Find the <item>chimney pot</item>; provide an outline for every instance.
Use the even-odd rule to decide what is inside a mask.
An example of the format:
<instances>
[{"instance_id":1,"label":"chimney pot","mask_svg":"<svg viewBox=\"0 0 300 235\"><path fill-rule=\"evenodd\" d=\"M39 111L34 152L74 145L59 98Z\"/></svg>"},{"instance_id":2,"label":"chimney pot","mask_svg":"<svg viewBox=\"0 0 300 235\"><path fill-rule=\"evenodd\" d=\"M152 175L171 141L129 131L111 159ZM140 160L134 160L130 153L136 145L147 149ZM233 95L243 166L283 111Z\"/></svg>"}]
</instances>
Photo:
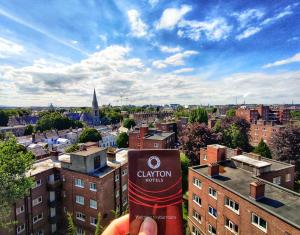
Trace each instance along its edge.
<instances>
[{"instance_id":1,"label":"chimney pot","mask_svg":"<svg viewBox=\"0 0 300 235\"><path fill-rule=\"evenodd\" d=\"M262 181L256 180L258 181L255 181L251 183L250 184L250 197L256 200L260 200L260 199L264 198L265 189L265 185Z\"/></svg>"}]
</instances>

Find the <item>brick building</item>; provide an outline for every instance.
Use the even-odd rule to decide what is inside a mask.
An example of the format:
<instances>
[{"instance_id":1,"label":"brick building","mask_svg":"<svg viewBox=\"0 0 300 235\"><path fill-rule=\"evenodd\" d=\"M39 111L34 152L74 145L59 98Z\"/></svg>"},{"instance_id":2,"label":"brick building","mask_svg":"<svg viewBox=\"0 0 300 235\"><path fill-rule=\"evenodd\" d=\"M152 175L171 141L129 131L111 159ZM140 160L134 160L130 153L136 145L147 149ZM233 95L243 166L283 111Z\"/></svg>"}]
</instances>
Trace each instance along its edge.
<instances>
[{"instance_id":1,"label":"brick building","mask_svg":"<svg viewBox=\"0 0 300 235\"><path fill-rule=\"evenodd\" d=\"M28 174L34 178L36 182L35 187L30 190L30 195L19 201L14 206L12 216L18 222L11 231L5 230L0 230L0 235L21 234L47 235L50 234L66 234L66 213L69 212L73 215L75 225L77 229L77 234L94 234L97 222L97 216L100 211L102 218L101 224L105 227L114 217L112 210L121 213L127 209L127 151L123 150L119 152L106 152L106 149L92 146L73 153L40 160L34 164L34 168Z\"/></svg>"},{"instance_id":2,"label":"brick building","mask_svg":"<svg viewBox=\"0 0 300 235\"><path fill-rule=\"evenodd\" d=\"M278 132L284 128L284 126L280 125L275 125L274 122L269 123L265 121L261 120L260 120L255 123L251 123L250 128L250 144L253 146L257 146L261 139L262 139L266 142L264 143L270 144L270 143L272 139Z\"/></svg>"},{"instance_id":3,"label":"brick building","mask_svg":"<svg viewBox=\"0 0 300 235\"><path fill-rule=\"evenodd\" d=\"M157 119L160 120L167 118L171 118L173 113L173 111L152 111L154 112L148 111L150 112L144 112L130 113L129 117L133 119L137 125L146 124L152 123L156 121Z\"/></svg>"},{"instance_id":4,"label":"brick building","mask_svg":"<svg viewBox=\"0 0 300 235\"><path fill-rule=\"evenodd\" d=\"M254 109L249 109L245 107L241 107L236 110L236 116L244 119L250 123L253 122L257 121L259 118L260 117L259 114L258 110Z\"/></svg>"},{"instance_id":5,"label":"brick building","mask_svg":"<svg viewBox=\"0 0 300 235\"><path fill-rule=\"evenodd\" d=\"M161 131L154 128L150 128L149 129L147 125L142 125L141 127L137 128L136 127L134 131L129 131L129 148L134 149L167 149L174 148L175 144L175 133L173 132Z\"/></svg>"},{"instance_id":6,"label":"brick building","mask_svg":"<svg viewBox=\"0 0 300 235\"><path fill-rule=\"evenodd\" d=\"M175 140L177 143L178 137L178 132L177 123L174 121L168 121L170 122L166 122L156 123L155 126L158 130L165 132L174 132L175 134Z\"/></svg>"},{"instance_id":7,"label":"brick building","mask_svg":"<svg viewBox=\"0 0 300 235\"><path fill-rule=\"evenodd\" d=\"M242 159L241 155L233 156L227 158L226 154L240 154L235 150L228 150L221 146L208 146L206 158L209 163L189 168L189 201L188 224L191 233L195 235L206 234L255 234L285 235L300 234L300 218L299 214L300 204L300 194L263 179L257 174L256 170L264 171L268 168L272 167L265 162L257 160L251 162L249 159ZM286 174L282 181L290 182L292 178Z\"/></svg>"}]
</instances>

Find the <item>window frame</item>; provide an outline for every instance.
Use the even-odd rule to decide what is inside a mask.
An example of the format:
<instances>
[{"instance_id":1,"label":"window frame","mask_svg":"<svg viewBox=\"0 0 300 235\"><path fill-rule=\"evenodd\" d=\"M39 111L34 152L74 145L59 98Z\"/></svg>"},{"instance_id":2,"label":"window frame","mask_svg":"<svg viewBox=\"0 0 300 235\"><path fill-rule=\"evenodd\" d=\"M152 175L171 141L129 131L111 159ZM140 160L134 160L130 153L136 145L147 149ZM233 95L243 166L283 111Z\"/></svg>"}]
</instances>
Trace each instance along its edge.
<instances>
[{"instance_id":1,"label":"window frame","mask_svg":"<svg viewBox=\"0 0 300 235\"><path fill-rule=\"evenodd\" d=\"M43 201L43 200L42 196L40 196L32 200L32 205L33 207L38 205L42 203Z\"/></svg>"},{"instance_id":2,"label":"window frame","mask_svg":"<svg viewBox=\"0 0 300 235\"><path fill-rule=\"evenodd\" d=\"M97 226L97 218L91 216L90 219L90 223L91 225L96 227ZM92 223L92 221L93 219L96 223Z\"/></svg>"},{"instance_id":3,"label":"window frame","mask_svg":"<svg viewBox=\"0 0 300 235\"><path fill-rule=\"evenodd\" d=\"M24 213L25 210L25 207L24 204L19 207L16 208L16 215L18 215ZM23 210L21 210L21 208L23 208ZM20 210L19 210L20 209Z\"/></svg>"},{"instance_id":4,"label":"window frame","mask_svg":"<svg viewBox=\"0 0 300 235\"><path fill-rule=\"evenodd\" d=\"M193 202L199 206L202 207L202 201L200 197L198 195L194 194L193 193L192 198ZM194 199L197 197L200 201L200 203Z\"/></svg>"},{"instance_id":5,"label":"window frame","mask_svg":"<svg viewBox=\"0 0 300 235\"><path fill-rule=\"evenodd\" d=\"M256 214L252 212L251 215L251 223L258 228L264 232L267 233L268 224L267 221ZM264 220L266 225L266 228L264 228L264 227L260 225L260 221L263 220ZM255 223L253 218L256 216L257 218L258 223L257 224Z\"/></svg>"},{"instance_id":6,"label":"window frame","mask_svg":"<svg viewBox=\"0 0 300 235\"><path fill-rule=\"evenodd\" d=\"M230 231L235 234L239 234L239 229L238 225L237 225L229 219L225 217L225 228L229 230ZM237 228L237 231L234 230ZM228 220L228 224L227 226L227 222ZM231 224L232 228L230 226Z\"/></svg>"},{"instance_id":7,"label":"window frame","mask_svg":"<svg viewBox=\"0 0 300 235\"><path fill-rule=\"evenodd\" d=\"M234 212L239 215L239 209L237 211L235 208L236 204L238 207L239 208L239 203L236 202L230 198L226 196L225 197L225 203L224 201L225 206ZM232 201L233 207L230 206L230 201L231 203ZM226 203L227 201L228 199L228 204Z\"/></svg>"},{"instance_id":8,"label":"window frame","mask_svg":"<svg viewBox=\"0 0 300 235\"><path fill-rule=\"evenodd\" d=\"M208 224L208 233L214 235L218 234L217 233L217 231L215 227L214 227L210 224ZM213 228L216 232L214 234L212 230Z\"/></svg>"},{"instance_id":9,"label":"window frame","mask_svg":"<svg viewBox=\"0 0 300 235\"><path fill-rule=\"evenodd\" d=\"M77 220L84 221L86 220L86 217L84 213L80 212L75 212L75 217Z\"/></svg>"},{"instance_id":10,"label":"window frame","mask_svg":"<svg viewBox=\"0 0 300 235\"><path fill-rule=\"evenodd\" d=\"M202 218L200 214L201 213L199 213L195 210L193 208L192 215L192 216L197 222L201 224L202 222Z\"/></svg>"},{"instance_id":11,"label":"window frame","mask_svg":"<svg viewBox=\"0 0 300 235\"><path fill-rule=\"evenodd\" d=\"M217 209L216 209L210 205L208 207L208 214L212 216L213 218L217 219L217 213ZM216 214L215 216L214 213L210 213L212 212L210 211L215 212ZM211 211L210 210L211 208Z\"/></svg>"},{"instance_id":12,"label":"window frame","mask_svg":"<svg viewBox=\"0 0 300 235\"><path fill-rule=\"evenodd\" d=\"M26 226L27 225L23 224L19 226L18 226L16 230L17 234L19 234L23 232L24 231L25 231ZM20 230L18 229L21 228Z\"/></svg>"},{"instance_id":13,"label":"window frame","mask_svg":"<svg viewBox=\"0 0 300 235\"><path fill-rule=\"evenodd\" d=\"M79 195L75 195L75 202L80 205L84 205L85 204L84 200L85 202L85 198L83 196ZM80 200L78 200L76 199L83 199L82 203Z\"/></svg>"},{"instance_id":14,"label":"window frame","mask_svg":"<svg viewBox=\"0 0 300 235\"><path fill-rule=\"evenodd\" d=\"M200 189L202 189L202 183L198 178L194 177L193 178L193 185ZM200 184L197 184L198 183Z\"/></svg>"},{"instance_id":15,"label":"window frame","mask_svg":"<svg viewBox=\"0 0 300 235\"><path fill-rule=\"evenodd\" d=\"M217 194L218 194L217 190L213 189L215 188L209 187L208 192L209 196L210 196L216 200L217 200ZM211 194L214 192L215 192L215 195Z\"/></svg>"},{"instance_id":16,"label":"window frame","mask_svg":"<svg viewBox=\"0 0 300 235\"><path fill-rule=\"evenodd\" d=\"M75 178L75 186L79 188L84 188L84 181L83 180L79 178ZM78 182L81 182L83 184L78 184Z\"/></svg>"},{"instance_id":17,"label":"window frame","mask_svg":"<svg viewBox=\"0 0 300 235\"><path fill-rule=\"evenodd\" d=\"M40 214L39 214L33 217L32 219L32 223L34 224L42 220L43 218L43 213L42 213ZM35 219L36 217L36 221Z\"/></svg>"},{"instance_id":18,"label":"window frame","mask_svg":"<svg viewBox=\"0 0 300 235\"><path fill-rule=\"evenodd\" d=\"M93 199L90 199L90 208L95 209L97 209L98 205L97 207L97 201ZM94 201L96 206L94 208L91 204L92 201L94 204Z\"/></svg>"},{"instance_id":19,"label":"window frame","mask_svg":"<svg viewBox=\"0 0 300 235\"><path fill-rule=\"evenodd\" d=\"M92 191L96 192L97 190L97 184L93 182L90 182L90 188L89 186L90 191ZM93 184L95 187L96 188L91 187Z\"/></svg>"}]
</instances>

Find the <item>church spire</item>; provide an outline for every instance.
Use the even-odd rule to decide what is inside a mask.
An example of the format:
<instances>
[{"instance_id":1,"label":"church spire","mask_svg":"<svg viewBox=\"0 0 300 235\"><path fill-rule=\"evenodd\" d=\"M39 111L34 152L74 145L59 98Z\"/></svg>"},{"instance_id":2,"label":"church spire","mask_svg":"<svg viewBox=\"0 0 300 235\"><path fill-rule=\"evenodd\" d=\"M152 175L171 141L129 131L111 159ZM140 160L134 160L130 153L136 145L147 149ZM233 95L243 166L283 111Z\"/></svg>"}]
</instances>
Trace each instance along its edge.
<instances>
[{"instance_id":1,"label":"church spire","mask_svg":"<svg viewBox=\"0 0 300 235\"><path fill-rule=\"evenodd\" d=\"M94 92L93 97L92 106L94 110L97 109L98 109L98 104L96 94L95 89L94 87Z\"/></svg>"}]
</instances>

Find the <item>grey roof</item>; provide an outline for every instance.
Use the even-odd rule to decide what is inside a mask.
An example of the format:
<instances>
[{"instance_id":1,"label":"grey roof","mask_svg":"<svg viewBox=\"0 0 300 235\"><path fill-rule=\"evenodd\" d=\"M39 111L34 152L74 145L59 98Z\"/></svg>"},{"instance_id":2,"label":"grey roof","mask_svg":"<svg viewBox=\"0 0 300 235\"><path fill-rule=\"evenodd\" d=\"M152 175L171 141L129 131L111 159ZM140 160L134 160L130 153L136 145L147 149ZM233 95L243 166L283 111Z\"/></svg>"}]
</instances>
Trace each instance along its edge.
<instances>
[{"instance_id":1,"label":"grey roof","mask_svg":"<svg viewBox=\"0 0 300 235\"><path fill-rule=\"evenodd\" d=\"M269 166L272 164L264 161L257 160L249 157L248 157L244 155L237 155L239 156L235 156L231 157L231 159L236 160L240 162L246 163L252 166L259 168Z\"/></svg>"},{"instance_id":2,"label":"grey roof","mask_svg":"<svg viewBox=\"0 0 300 235\"><path fill-rule=\"evenodd\" d=\"M169 137L173 134L175 133L173 132L162 132L160 133L154 133L153 135L145 136L144 139L160 140L163 140Z\"/></svg>"},{"instance_id":3,"label":"grey roof","mask_svg":"<svg viewBox=\"0 0 300 235\"><path fill-rule=\"evenodd\" d=\"M231 161L228 161L220 163L220 175L212 178L208 176L208 169L207 165L204 165L192 167L192 171L193 170L208 178L212 181L222 186L228 190L240 196L251 203L276 216L286 222L300 229L300 194L266 181L253 176L250 172L234 167ZM249 197L249 184L258 179L265 183L265 197L257 201Z\"/></svg>"}]
</instances>

